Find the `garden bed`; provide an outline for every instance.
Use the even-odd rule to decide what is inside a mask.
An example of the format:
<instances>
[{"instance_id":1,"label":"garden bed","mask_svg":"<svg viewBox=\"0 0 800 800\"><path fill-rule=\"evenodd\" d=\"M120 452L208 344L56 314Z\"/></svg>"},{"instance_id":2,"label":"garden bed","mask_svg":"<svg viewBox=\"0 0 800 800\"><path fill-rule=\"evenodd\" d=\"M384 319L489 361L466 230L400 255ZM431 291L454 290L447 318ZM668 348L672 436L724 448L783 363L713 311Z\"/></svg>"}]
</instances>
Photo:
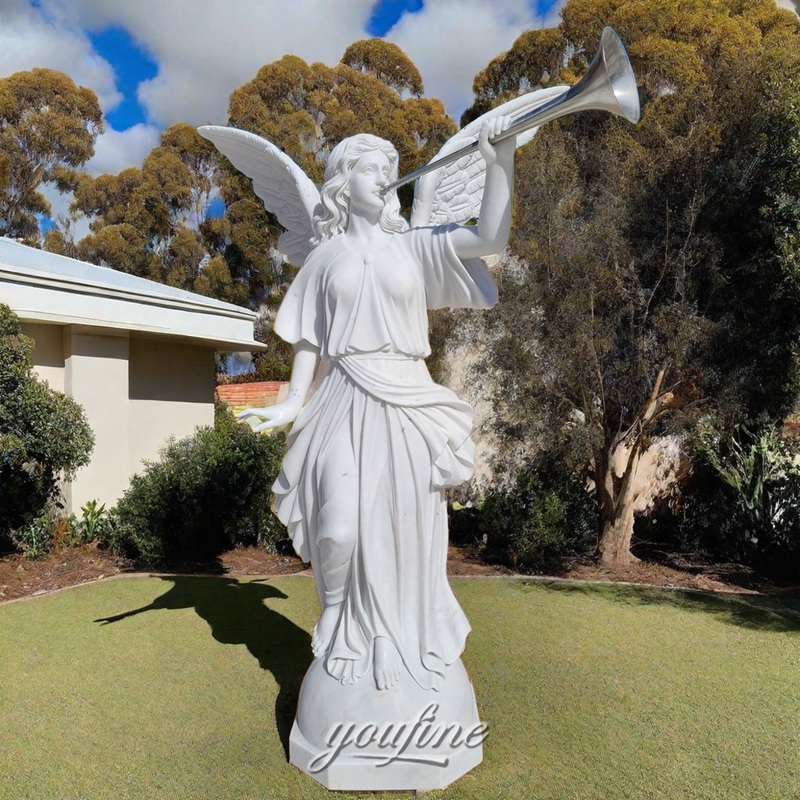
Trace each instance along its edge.
<instances>
[{"instance_id":1,"label":"garden bed","mask_svg":"<svg viewBox=\"0 0 800 800\"><path fill-rule=\"evenodd\" d=\"M35 595L116 575L135 571L131 563L90 545L82 547L64 548L34 561L16 553L0 557L0 602ZM626 570L613 572L585 558L575 562L558 577L578 580L628 583L664 587L686 588L720 592L753 592L771 588L751 581L749 585L742 585L741 570L725 569L728 565L705 565L698 571L697 567L681 569L650 562L638 562ZM234 576L277 576L301 572L308 568L295 556L277 555L256 547L238 547L221 555L216 562L169 565L165 572L180 574L222 574ZM448 561L448 574L452 577L510 575L514 573L504 567L487 562L475 548L450 546Z\"/></svg>"}]
</instances>

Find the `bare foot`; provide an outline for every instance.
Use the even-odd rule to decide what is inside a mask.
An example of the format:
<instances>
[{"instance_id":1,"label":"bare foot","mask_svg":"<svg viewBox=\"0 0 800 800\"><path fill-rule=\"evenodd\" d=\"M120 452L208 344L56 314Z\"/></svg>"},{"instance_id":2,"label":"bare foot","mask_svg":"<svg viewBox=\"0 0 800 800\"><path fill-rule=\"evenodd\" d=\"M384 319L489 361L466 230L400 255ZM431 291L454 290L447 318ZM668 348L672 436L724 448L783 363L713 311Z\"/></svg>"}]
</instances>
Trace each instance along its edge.
<instances>
[{"instance_id":1,"label":"bare foot","mask_svg":"<svg viewBox=\"0 0 800 800\"><path fill-rule=\"evenodd\" d=\"M331 641L338 621L341 608L341 603L327 606L313 629L311 644L314 657L319 658L325 655L327 651Z\"/></svg>"},{"instance_id":2,"label":"bare foot","mask_svg":"<svg viewBox=\"0 0 800 800\"><path fill-rule=\"evenodd\" d=\"M376 685L379 690L392 688L398 682L403 670L403 664L402 659L394 643L384 637L376 637L374 651L374 674Z\"/></svg>"}]
</instances>

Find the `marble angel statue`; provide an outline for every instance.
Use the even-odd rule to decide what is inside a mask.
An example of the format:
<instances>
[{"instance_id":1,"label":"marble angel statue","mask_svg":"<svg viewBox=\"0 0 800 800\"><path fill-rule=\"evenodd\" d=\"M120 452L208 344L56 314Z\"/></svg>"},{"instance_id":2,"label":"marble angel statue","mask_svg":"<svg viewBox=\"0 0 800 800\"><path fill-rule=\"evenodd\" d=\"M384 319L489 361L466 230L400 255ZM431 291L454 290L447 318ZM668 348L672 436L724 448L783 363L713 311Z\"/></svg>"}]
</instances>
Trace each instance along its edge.
<instances>
[{"instance_id":1,"label":"marble angel statue","mask_svg":"<svg viewBox=\"0 0 800 800\"><path fill-rule=\"evenodd\" d=\"M468 479L473 471L472 409L451 391L432 382L424 360L429 354L427 309L446 307L488 308L496 302L496 288L480 257L503 251L510 233L515 148L536 131L490 144L509 124L509 115L545 102L564 90L561 86L516 98L463 129L441 149L444 155L478 138L478 151L419 180L410 225L402 218L396 191L381 191L397 178L398 154L391 143L366 133L341 141L329 155L321 193L290 158L266 140L239 130L216 127L199 128L237 168L253 179L254 190L287 229L278 245L293 263L302 265L279 309L274 330L295 348L288 400L272 407L245 410L239 416L264 418L256 431L292 423L285 460L275 486L277 515L287 526L298 555L312 564L322 610L311 639L315 659L323 659L327 673L346 685L370 677L378 689L389 689L407 672L422 689L440 689L448 666L460 658L470 627L445 577L448 541L445 490ZM477 216L477 225L459 224Z\"/></svg>"}]
</instances>

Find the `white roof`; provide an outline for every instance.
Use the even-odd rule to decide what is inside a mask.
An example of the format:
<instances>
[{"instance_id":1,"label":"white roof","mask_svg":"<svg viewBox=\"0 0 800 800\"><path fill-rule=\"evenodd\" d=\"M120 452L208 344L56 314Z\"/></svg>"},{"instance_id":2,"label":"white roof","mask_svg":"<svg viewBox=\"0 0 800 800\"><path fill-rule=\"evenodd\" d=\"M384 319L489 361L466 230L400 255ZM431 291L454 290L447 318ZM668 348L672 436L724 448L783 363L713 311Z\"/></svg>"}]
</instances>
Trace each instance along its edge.
<instances>
[{"instance_id":1,"label":"white roof","mask_svg":"<svg viewBox=\"0 0 800 800\"><path fill-rule=\"evenodd\" d=\"M33 248L0 236L0 301L7 304L25 321L105 327L202 340L222 350L264 350L264 345L253 340L253 324L257 315L252 310L114 270Z\"/></svg>"}]
</instances>

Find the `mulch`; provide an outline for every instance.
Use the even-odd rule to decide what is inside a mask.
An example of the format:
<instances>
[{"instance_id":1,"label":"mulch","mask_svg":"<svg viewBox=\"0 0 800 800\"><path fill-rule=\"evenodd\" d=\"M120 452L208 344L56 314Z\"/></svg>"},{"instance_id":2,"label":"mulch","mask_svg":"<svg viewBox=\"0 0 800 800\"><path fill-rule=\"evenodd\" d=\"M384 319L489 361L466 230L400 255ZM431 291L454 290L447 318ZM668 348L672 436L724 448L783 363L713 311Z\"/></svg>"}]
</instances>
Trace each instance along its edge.
<instances>
[{"instance_id":1,"label":"mulch","mask_svg":"<svg viewBox=\"0 0 800 800\"><path fill-rule=\"evenodd\" d=\"M0 602L43 594L51 591L136 571L131 563L93 545L61 549L35 561L18 554L0 555ZM577 580L626 583L717 592L756 593L771 588L757 583L747 571L733 565L695 564L682 564L680 568L658 563L641 561L622 571L611 571L588 559L577 560L557 577ZM309 572L308 566L293 556L271 554L257 547L239 547L223 554L212 563L170 565L164 572L182 574L223 574L233 576L277 576ZM515 574L509 569L486 561L475 548L450 546L448 557L448 574L452 577L489 577Z\"/></svg>"}]
</instances>

